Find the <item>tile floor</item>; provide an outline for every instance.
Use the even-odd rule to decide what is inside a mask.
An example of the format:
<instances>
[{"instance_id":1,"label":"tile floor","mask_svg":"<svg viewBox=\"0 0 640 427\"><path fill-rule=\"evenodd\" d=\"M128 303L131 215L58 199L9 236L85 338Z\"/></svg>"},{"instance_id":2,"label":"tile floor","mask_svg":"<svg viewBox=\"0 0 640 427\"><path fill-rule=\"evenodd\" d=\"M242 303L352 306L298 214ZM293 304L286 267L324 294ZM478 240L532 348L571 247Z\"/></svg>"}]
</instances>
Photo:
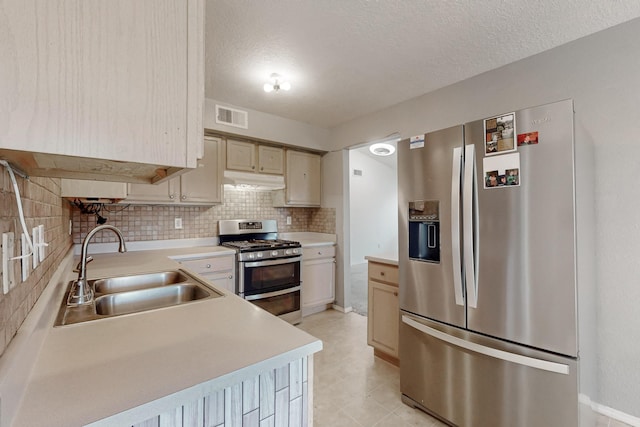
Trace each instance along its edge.
<instances>
[{"instance_id":1,"label":"tile floor","mask_svg":"<svg viewBox=\"0 0 640 427\"><path fill-rule=\"evenodd\" d=\"M373 356L373 349L366 344L367 330L367 318L353 312L345 314L334 310L328 310L304 318L299 327L323 341L324 350L314 356L314 426L349 427L371 426L382 427L423 426L446 426L437 420L402 403L400 398L399 383L399 368Z\"/></svg>"},{"instance_id":2,"label":"tile floor","mask_svg":"<svg viewBox=\"0 0 640 427\"><path fill-rule=\"evenodd\" d=\"M373 349L366 344L367 330L367 318L354 312L345 314L334 310L328 310L304 318L299 327L323 341L324 349L314 356L314 426L319 427L400 427L404 426L445 427L444 423L402 403L400 398L399 383L399 368L373 356ZM593 412L586 405L581 405L581 427L629 427L623 423Z\"/></svg>"}]
</instances>

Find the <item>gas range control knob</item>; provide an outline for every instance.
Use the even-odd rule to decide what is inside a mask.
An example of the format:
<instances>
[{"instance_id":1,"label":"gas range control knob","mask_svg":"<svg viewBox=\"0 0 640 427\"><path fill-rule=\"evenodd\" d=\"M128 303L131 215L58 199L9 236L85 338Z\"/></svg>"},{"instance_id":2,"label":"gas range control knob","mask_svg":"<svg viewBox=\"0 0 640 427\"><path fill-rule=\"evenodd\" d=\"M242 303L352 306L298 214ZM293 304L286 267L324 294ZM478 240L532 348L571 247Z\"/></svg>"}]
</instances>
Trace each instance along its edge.
<instances>
[{"instance_id":1,"label":"gas range control knob","mask_svg":"<svg viewBox=\"0 0 640 427\"><path fill-rule=\"evenodd\" d=\"M286 249L285 252L286 255L290 255L292 254L292 250L290 249Z\"/></svg>"},{"instance_id":2,"label":"gas range control knob","mask_svg":"<svg viewBox=\"0 0 640 427\"><path fill-rule=\"evenodd\" d=\"M262 252L258 252L257 255L258 258L262 258L263 257L263 253Z\"/></svg>"},{"instance_id":3,"label":"gas range control knob","mask_svg":"<svg viewBox=\"0 0 640 427\"><path fill-rule=\"evenodd\" d=\"M299 254L300 252L301 251L297 248L294 248L293 250L293 254Z\"/></svg>"},{"instance_id":4,"label":"gas range control knob","mask_svg":"<svg viewBox=\"0 0 640 427\"><path fill-rule=\"evenodd\" d=\"M249 259L253 259L255 258L255 254L251 253L249 254L248 255Z\"/></svg>"},{"instance_id":5,"label":"gas range control knob","mask_svg":"<svg viewBox=\"0 0 640 427\"><path fill-rule=\"evenodd\" d=\"M275 257L276 256L278 256L278 252L279 251L275 250L271 252L271 255Z\"/></svg>"}]
</instances>

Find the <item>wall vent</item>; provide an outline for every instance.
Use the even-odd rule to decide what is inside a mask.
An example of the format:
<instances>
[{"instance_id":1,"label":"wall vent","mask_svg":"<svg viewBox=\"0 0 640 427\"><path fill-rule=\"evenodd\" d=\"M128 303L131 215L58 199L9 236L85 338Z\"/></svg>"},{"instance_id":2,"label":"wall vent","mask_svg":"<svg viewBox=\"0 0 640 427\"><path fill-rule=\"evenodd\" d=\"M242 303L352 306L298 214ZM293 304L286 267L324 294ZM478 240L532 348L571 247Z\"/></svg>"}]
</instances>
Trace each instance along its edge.
<instances>
[{"instance_id":1,"label":"wall vent","mask_svg":"<svg viewBox=\"0 0 640 427\"><path fill-rule=\"evenodd\" d=\"M228 107L224 107L216 104L216 123L231 126L248 129L248 112Z\"/></svg>"},{"instance_id":2,"label":"wall vent","mask_svg":"<svg viewBox=\"0 0 640 427\"><path fill-rule=\"evenodd\" d=\"M353 175L356 176L361 176L363 175L363 171L358 169L354 169L353 171Z\"/></svg>"}]
</instances>

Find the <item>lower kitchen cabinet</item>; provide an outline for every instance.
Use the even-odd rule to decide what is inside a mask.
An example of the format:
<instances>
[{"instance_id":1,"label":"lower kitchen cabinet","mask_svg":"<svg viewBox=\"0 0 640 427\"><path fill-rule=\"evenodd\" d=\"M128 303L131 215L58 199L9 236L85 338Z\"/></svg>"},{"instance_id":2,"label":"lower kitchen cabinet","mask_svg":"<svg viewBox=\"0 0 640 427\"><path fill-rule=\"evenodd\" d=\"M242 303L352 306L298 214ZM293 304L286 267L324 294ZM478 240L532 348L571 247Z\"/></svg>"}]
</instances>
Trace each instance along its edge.
<instances>
[{"instance_id":1,"label":"lower kitchen cabinet","mask_svg":"<svg viewBox=\"0 0 640 427\"><path fill-rule=\"evenodd\" d=\"M303 316L309 315L326 309L334 302L335 296L335 246L321 246L315 247L303 248L302 270L301 274L302 278L302 308Z\"/></svg>"},{"instance_id":2,"label":"lower kitchen cabinet","mask_svg":"<svg viewBox=\"0 0 640 427\"><path fill-rule=\"evenodd\" d=\"M374 349L375 355L397 365L398 363L399 331L398 266L369 261L368 268L368 336L367 341Z\"/></svg>"},{"instance_id":3,"label":"lower kitchen cabinet","mask_svg":"<svg viewBox=\"0 0 640 427\"><path fill-rule=\"evenodd\" d=\"M191 271L198 274L206 279L212 284L217 287L225 289L232 293L236 294L235 277L235 255L228 255L213 257L204 257L195 255L183 258L173 258L178 262Z\"/></svg>"}]
</instances>

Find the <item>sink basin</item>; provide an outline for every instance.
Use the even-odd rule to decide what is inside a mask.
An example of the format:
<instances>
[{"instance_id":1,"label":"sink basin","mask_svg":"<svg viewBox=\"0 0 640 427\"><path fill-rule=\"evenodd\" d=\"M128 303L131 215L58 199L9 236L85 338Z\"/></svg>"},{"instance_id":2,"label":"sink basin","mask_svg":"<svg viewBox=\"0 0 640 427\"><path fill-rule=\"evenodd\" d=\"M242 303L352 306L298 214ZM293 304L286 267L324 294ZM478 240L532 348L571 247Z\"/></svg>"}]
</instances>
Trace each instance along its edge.
<instances>
[{"instance_id":1,"label":"sink basin","mask_svg":"<svg viewBox=\"0 0 640 427\"><path fill-rule=\"evenodd\" d=\"M179 271L167 271L161 272L117 277L101 279L88 282L94 284L95 295L104 294L110 294L120 292L132 291L186 282L190 279L186 275Z\"/></svg>"},{"instance_id":2,"label":"sink basin","mask_svg":"<svg viewBox=\"0 0 640 427\"><path fill-rule=\"evenodd\" d=\"M89 304L78 306L67 306L67 298L74 281L69 283L58 313L54 326L61 326L117 316L136 313L190 303L223 296L205 283L183 270L174 270L134 275L113 277L88 281L89 285L95 288L95 299Z\"/></svg>"},{"instance_id":3,"label":"sink basin","mask_svg":"<svg viewBox=\"0 0 640 427\"><path fill-rule=\"evenodd\" d=\"M207 298L211 293L192 283L186 283L184 284L168 285L152 288L111 294L98 297L95 301L96 314L101 315L112 316L125 314L182 304L188 302Z\"/></svg>"}]
</instances>

